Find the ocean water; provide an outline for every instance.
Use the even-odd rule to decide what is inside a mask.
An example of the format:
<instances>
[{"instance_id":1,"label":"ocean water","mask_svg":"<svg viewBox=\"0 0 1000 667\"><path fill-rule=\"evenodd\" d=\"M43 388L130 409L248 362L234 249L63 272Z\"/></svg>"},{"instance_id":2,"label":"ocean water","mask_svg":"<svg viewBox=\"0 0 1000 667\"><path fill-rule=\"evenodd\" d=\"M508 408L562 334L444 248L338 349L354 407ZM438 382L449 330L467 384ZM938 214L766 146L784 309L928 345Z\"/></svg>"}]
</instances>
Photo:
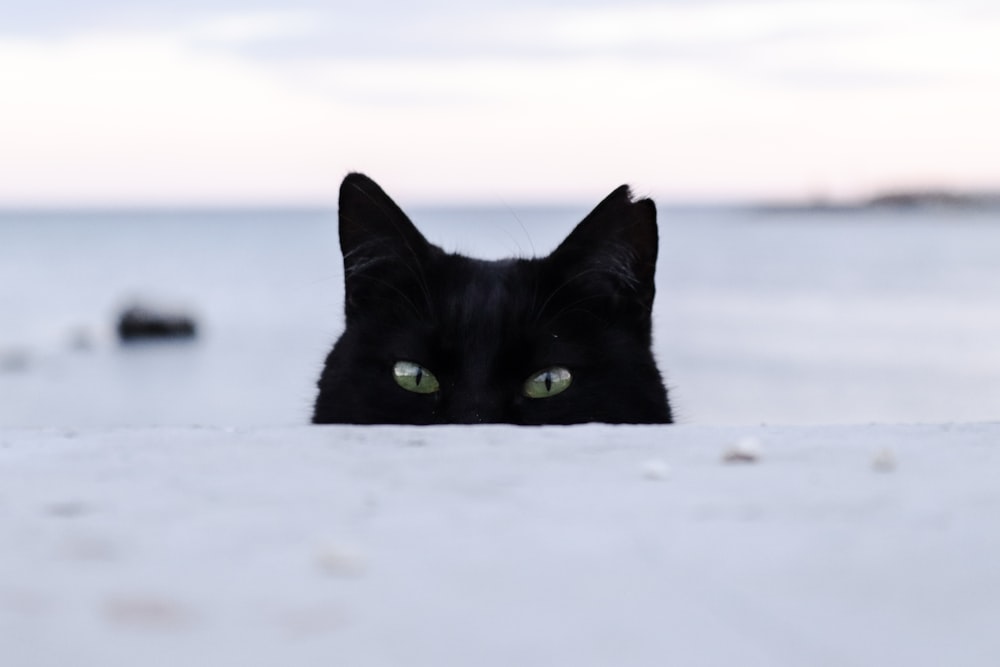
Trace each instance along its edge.
<instances>
[{"instance_id":1,"label":"ocean water","mask_svg":"<svg viewBox=\"0 0 1000 667\"><path fill-rule=\"evenodd\" d=\"M986 421L1000 419L1000 211L966 210L867 210L851 212L770 212L738 209L661 207L655 350L680 421L710 424L783 424ZM315 383L325 355L341 328L342 272L334 211L68 211L0 214L0 426L60 427L151 425L288 425L308 422ZM417 210L411 216L429 239L444 247L488 258L548 253L589 208L513 208ZM112 333L118 311L135 299L187 310L197 315L201 335L193 342L120 345Z\"/></svg>"}]
</instances>

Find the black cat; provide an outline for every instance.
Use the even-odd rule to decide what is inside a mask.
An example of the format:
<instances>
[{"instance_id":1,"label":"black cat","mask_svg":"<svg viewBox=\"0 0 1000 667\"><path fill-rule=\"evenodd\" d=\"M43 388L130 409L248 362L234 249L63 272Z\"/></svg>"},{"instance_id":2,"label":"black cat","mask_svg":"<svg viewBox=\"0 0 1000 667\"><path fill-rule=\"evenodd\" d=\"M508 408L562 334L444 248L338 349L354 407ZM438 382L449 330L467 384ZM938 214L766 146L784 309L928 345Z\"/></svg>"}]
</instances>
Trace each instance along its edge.
<instances>
[{"instance_id":1,"label":"black cat","mask_svg":"<svg viewBox=\"0 0 1000 667\"><path fill-rule=\"evenodd\" d=\"M623 185L601 202L547 258L483 261L445 252L425 239L396 204L371 180L362 174L350 174L340 189L339 232L344 262L346 329L325 361L313 416L313 423L399 424L502 423L539 425L591 422L626 423L671 423L672 417L667 395L651 352L651 314L658 241L655 204L648 198L633 202L629 188Z\"/></svg>"}]
</instances>

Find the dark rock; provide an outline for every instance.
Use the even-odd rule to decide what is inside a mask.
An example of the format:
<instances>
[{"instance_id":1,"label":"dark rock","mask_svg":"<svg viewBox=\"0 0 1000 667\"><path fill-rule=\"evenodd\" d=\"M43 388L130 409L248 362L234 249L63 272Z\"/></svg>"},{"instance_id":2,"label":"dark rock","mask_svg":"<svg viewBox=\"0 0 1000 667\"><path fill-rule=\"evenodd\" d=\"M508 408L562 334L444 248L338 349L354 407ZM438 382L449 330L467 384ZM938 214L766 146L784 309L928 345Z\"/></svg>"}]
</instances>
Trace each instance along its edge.
<instances>
[{"instance_id":1,"label":"dark rock","mask_svg":"<svg viewBox=\"0 0 1000 667\"><path fill-rule=\"evenodd\" d=\"M133 305L124 309L119 317L117 328L119 339L124 342L147 340L180 339L190 339L196 337L197 329L195 320L189 315L183 313L171 312L142 305Z\"/></svg>"},{"instance_id":2,"label":"dark rock","mask_svg":"<svg viewBox=\"0 0 1000 667\"><path fill-rule=\"evenodd\" d=\"M15 348L6 350L0 349L0 373L7 372L22 372L27 370L31 364L31 354L25 349L21 349Z\"/></svg>"},{"instance_id":3,"label":"dark rock","mask_svg":"<svg viewBox=\"0 0 1000 667\"><path fill-rule=\"evenodd\" d=\"M82 352L92 351L96 346L96 337L91 331L83 327L72 330L69 334L68 339L68 344L70 349L75 351Z\"/></svg>"}]
</instances>

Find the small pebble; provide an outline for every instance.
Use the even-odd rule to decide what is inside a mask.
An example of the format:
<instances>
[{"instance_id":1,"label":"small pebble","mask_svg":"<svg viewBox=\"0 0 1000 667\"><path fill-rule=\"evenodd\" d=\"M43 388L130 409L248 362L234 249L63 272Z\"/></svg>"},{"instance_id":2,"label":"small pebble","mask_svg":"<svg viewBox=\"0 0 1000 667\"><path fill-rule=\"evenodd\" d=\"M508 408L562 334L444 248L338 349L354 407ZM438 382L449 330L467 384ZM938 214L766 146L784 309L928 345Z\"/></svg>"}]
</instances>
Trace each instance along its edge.
<instances>
[{"instance_id":1,"label":"small pebble","mask_svg":"<svg viewBox=\"0 0 1000 667\"><path fill-rule=\"evenodd\" d=\"M81 327L70 332L68 339L69 348L76 351L84 352L93 350L97 344L94 335L88 329Z\"/></svg>"},{"instance_id":2,"label":"small pebble","mask_svg":"<svg viewBox=\"0 0 1000 667\"><path fill-rule=\"evenodd\" d=\"M63 501L51 503L45 507L45 511L48 515L61 518L77 518L90 513L92 508L85 503L78 501Z\"/></svg>"},{"instance_id":3,"label":"small pebble","mask_svg":"<svg viewBox=\"0 0 1000 667\"><path fill-rule=\"evenodd\" d=\"M881 449L872 460L872 469L878 472L892 472L896 467L896 460L891 450L887 449Z\"/></svg>"},{"instance_id":4,"label":"small pebble","mask_svg":"<svg viewBox=\"0 0 1000 667\"><path fill-rule=\"evenodd\" d=\"M27 370L31 364L31 359L30 355L26 350L16 349L10 350L0 350L0 372L22 372Z\"/></svg>"},{"instance_id":5,"label":"small pebble","mask_svg":"<svg viewBox=\"0 0 1000 667\"><path fill-rule=\"evenodd\" d=\"M106 601L104 605L104 616L114 624L150 630L169 630L176 629L188 624L190 620L190 615L188 611L172 600L154 596L137 595L133 596L116 597Z\"/></svg>"},{"instance_id":6,"label":"small pebble","mask_svg":"<svg viewBox=\"0 0 1000 667\"><path fill-rule=\"evenodd\" d=\"M723 461L727 463L753 463L759 460L761 452L761 444L760 440L754 437L742 437L735 444L724 452Z\"/></svg>"},{"instance_id":7,"label":"small pebble","mask_svg":"<svg viewBox=\"0 0 1000 667\"><path fill-rule=\"evenodd\" d=\"M642 464L641 469L643 478L653 481L658 481L666 479L670 476L671 470L670 466L663 459L649 459Z\"/></svg>"},{"instance_id":8,"label":"small pebble","mask_svg":"<svg viewBox=\"0 0 1000 667\"><path fill-rule=\"evenodd\" d=\"M354 548L340 545L330 545L321 550L317 557L317 563L321 570L329 575L341 577L356 577L362 575L366 568L365 558L359 550Z\"/></svg>"}]
</instances>

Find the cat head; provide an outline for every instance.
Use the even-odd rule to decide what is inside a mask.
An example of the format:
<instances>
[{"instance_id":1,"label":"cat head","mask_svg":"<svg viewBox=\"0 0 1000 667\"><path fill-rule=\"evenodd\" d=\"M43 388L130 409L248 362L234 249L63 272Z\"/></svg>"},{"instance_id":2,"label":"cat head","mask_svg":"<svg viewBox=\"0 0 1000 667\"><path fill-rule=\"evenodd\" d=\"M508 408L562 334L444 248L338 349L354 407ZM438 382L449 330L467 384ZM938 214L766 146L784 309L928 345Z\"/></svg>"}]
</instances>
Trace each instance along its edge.
<instances>
[{"instance_id":1,"label":"cat head","mask_svg":"<svg viewBox=\"0 0 1000 667\"><path fill-rule=\"evenodd\" d=\"M672 420L666 393L650 350L654 281L658 242L655 205L648 199L634 200L626 185L615 190L591 212L547 258L486 261L448 253L428 242L398 206L372 180L358 173L345 178L340 190L339 229L345 279L345 331L326 360L314 413L315 423L471 423L562 424L586 422L666 423Z\"/></svg>"}]
</instances>

